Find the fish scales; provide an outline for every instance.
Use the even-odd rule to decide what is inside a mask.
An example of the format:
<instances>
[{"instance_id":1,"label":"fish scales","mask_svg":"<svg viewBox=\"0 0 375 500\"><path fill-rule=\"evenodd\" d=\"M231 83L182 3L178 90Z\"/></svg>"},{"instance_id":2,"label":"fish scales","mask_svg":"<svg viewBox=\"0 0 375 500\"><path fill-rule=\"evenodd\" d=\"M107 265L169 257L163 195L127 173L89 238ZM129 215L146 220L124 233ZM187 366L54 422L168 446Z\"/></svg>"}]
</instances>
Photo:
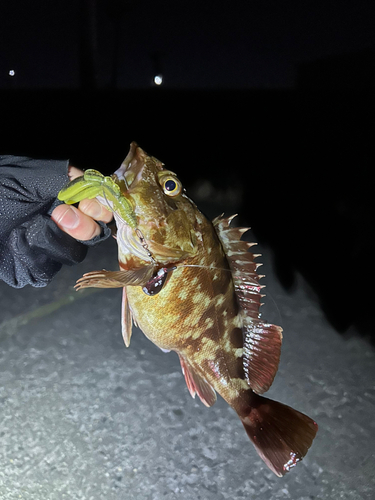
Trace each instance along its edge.
<instances>
[{"instance_id":1,"label":"fish scales","mask_svg":"<svg viewBox=\"0 0 375 500\"><path fill-rule=\"evenodd\" d=\"M173 350L186 357L194 370L201 373L224 398L233 405L238 395L237 384L230 381L240 378L244 380L242 362L233 352L242 346L237 337L243 333L239 327L240 319L238 305L235 297L231 275L223 250L211 224L199 228L204 237L197 255L188 260L189 265L197 265L205 267L182 267L174 271L168 283L158 294L152 297L145 295L139 287L129 287L127 292L131 311L144 311L136 314L139 327L150 340L164 349ZM207 248L217 248L217 252L208 252ZM179 297L180 290L184 292L183 299ZM210 265L221 270L209 269ZM218 279L212 279L213 272ZM182 261L182 265L187 261Z\"/></svg>"},{"instance_id":2,"label":"fish scales","mask_svg":"<svg viewBox=\"0 0 375 500\"><path fill-rule=\"evenodd\" d=\"M145 152L132 142L129 154L114 175L102 182L107 191L98 194L97 200L113 209L117 227L117 240L120 271L95 271L85 274L77 283L77 288L92 287L123 287L122 331L126 347L130 344L133 320L150 340L163 350L174 351L178 354L189 392L194 398L196 394L207 407L215 403L217 392L236 411L259 455L276 475L282 476L297 464L308 451L317 431L317 424L306 415L283 404L261 396L271 386L278 367L282 335L282 328L262 321L258 315L263 295L257 270L261 263L254 261L261 255L248 252L253 244L242 241L241 237L247 229L231 227L232 218L219 217L210 223L187 196L176 174L166 169L160 161ZM99 180L92 188L86 179L76 180L61 191L59 198L68 203L79 200L81 186L82 194L96 192L101 182L100 173L96 172L92 179ZM125 207L124 217L116 207Z\"/></svg>"}]
</instances>

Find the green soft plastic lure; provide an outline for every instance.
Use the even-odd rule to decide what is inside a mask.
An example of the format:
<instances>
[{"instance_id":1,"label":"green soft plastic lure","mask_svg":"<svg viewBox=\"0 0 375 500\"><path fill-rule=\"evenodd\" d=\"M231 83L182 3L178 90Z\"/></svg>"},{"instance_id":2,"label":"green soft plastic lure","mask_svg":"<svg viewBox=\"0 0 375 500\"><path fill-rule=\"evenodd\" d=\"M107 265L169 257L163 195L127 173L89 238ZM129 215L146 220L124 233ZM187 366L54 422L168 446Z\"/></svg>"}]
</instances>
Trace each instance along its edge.
<instances>
[{"instance_id":1,"label":"green soft plastic lure","mask_svg":"<svg viewBox=\"0 0 375 500\"><path fill-rule=\"evenodd\" d=\"M126 222L134 230L137 226L137 218L134 212L131 202L122 194L119 186L116 182L116 177L105 176L98 171L93 169L87 169L83 175L75 179L65 186L58 194L58 199L68 204L78 203L84 199L92 199L101 196L107 201L107 209L114 212Z\"/></svg>"}]
</instances>

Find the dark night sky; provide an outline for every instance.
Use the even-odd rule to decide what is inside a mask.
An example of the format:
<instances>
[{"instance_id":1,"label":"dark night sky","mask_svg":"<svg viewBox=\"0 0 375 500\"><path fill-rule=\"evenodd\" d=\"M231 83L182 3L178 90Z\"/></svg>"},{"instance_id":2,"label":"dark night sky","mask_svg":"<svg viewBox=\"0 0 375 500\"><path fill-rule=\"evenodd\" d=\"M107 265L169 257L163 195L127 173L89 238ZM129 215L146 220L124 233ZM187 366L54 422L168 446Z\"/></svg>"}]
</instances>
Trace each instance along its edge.
<instances>
[{"instance_id":1,"label":"dark night sky","mask_svg":"<svg viewBox=\"0 0 375 500\"><path fill-rule=\"evenodd\" d=\"M118 87L149 87L153 72L152 53L159 53L166 88L255 88L294 87L296 64L332 55L355 52L375 47L374 20L375 9L373 1L359 0L309 0L305 1L287 0L220 1L172 0L161 1L140 0L124 2L126 8L120 20L120 36L118 74ZM16 70L16 87L79 87L79 35L81 31L78 0L32 1L13 0L1 4L0 11L1 27L0 88L10 84L9 69ZM112 71L115 23L108 10L109 0L97 0L97 13L98 83L100 87L109 85Z\"/></svg>"},{"instance_id":2,"label":"dark night sky","mask_svg":"<svg viewBox=\"0 0 375 500\"><path fill-rule=\"evenodd\" d=\"M96 168L107 173L124 158L130 140L138 140L145 149L170 165L178 164L176 170L183 180L209 179L219 189L247 183L250 200L244 198L238 212L251 223L258 240L272 248L277 274L284 286L292 286L296 271L302 273L318 295L328 318L342 331L355 322L364 332L373 331L372 315L374 271L367 262L374 262L372 189L374 118L373 104L375 37L375 0L249 0L245 1L129 0L13 0L0 2L0 90L10 87L23 89L82 88L84 92L1 92L2 140L3 153L55 158L72 158L79 166ZM166 89L286 89L295 87L306 92L225 91L221 92L86 92L94 87L87 75L89 57L82 58L82 35L86 30L81 8L89 3L96 4L97 88L113 88L113 68L116 27L120 28L119 37L117 89L147 89L151 85L153 73L152 54L159 54ZM298 79L298 64L346 54L355 56L323 64L303 66ZM110 13L114 6L123 7L122 15ZM13 80L8 73L12 68L17 73Z\"/></svg>"}]
</instances>

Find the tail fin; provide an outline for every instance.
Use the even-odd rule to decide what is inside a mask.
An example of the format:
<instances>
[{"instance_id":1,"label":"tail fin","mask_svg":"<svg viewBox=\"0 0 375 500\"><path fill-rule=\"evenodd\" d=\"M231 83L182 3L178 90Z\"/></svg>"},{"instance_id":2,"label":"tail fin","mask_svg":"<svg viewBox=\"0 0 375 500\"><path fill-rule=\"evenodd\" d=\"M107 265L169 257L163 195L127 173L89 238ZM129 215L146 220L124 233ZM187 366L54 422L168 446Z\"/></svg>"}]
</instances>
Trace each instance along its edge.
<instances>
[{"instance_id":1,"label":"tail fin","mask_svg":"<svg viewBox=\"0 0 375 500\"><path fill-rule=\"evenodd\" d=\"M249 437L253 443L259 455L270 469L280 478L292 468L305 456L313 441L317 432L318 428L317 424L307 416L281 403L254 394L252 399L250 412L246 415L242 414L240 416L242 422Z\"/></svg>"}]
</instances>

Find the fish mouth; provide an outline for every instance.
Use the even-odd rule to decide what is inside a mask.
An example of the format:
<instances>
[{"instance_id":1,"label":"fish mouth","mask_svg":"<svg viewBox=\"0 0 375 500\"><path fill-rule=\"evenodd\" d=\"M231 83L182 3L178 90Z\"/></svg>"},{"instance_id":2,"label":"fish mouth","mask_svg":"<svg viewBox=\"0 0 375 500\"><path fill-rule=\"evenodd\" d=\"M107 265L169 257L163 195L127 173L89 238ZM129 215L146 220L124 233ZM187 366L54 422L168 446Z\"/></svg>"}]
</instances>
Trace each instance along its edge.
<instances>
[{"instance_id":1,"label":"fish mouth","mask_svg":"<svg viewBox=\"0 0 375 500\"><path fill-rule=\"evenodd\" d=\"M114 173L118 179L120 183L124 183L127 190L141 179L145 164L147 156L147 154L139 147L137 143L133 141L130 145L130 149L129 152L119 168Z\"/></svg>"},{"instance_id":2,"label":"fish mouth","mask_svg":"<svg viewBox=\"0 0 375 500\"><path fill-rule=\"evenodd\" d=\"M130 193L130 189L135 187L142 178L148 155L139 147L137 143L133 141L130 145L130 149L125 159L120 166L114 173L114 177L118 177L116 181L120 187L122 196L126 198L132 203L134 209L134 201ZM120 252L123 256L122 260L126 261L125 255L130 255L142 261L152 261L149 253L142 243L138 232L136 232L114 211L114 215L117 227L117 241Z\"/></svg>"},{"instance_id":3,"label":"fish mouth","mask_svg":"<svg viewBox=\"0 0 375 500\"><path fill-rule=\"evenodd\" d=\"M120 184L125 191L136 187L137 183L141 180L143 176L148 177L152 171L164 171L164 164L156 158L147 154L134 140L130 145L130 149L128 154L117 171L114 174L117 178Z\"/></svg>"},{"instance_id":4,"label":"fish mouth","mask_svg":"<svg viewBox=\"0 0 375 500\"><path fill-rule=\"evenodd\" d=\"M114 174L117 178L116 183L120 186L121 194L133 204L134 212L138 218L138 223L136 227L130 227L114 210L114 215L117 227L117 242L124 261L129 254L143 261L150 262L155 262L155 259L163 261L175 261L179 260L186 255L186 251L176 248L170 248L154 241L155 234L159 229L161 223L143 210L137 210L136 206L138 197L141 197L141 205L145 202L142 198L142 190L139 185L143 179L146 185L148 183L152 184L157 182L157 173L164 170L163 163L158 160L154 157L147 154L136 142L132 142L127 156L119 168Z\"/></svg>"}]
</instances>

